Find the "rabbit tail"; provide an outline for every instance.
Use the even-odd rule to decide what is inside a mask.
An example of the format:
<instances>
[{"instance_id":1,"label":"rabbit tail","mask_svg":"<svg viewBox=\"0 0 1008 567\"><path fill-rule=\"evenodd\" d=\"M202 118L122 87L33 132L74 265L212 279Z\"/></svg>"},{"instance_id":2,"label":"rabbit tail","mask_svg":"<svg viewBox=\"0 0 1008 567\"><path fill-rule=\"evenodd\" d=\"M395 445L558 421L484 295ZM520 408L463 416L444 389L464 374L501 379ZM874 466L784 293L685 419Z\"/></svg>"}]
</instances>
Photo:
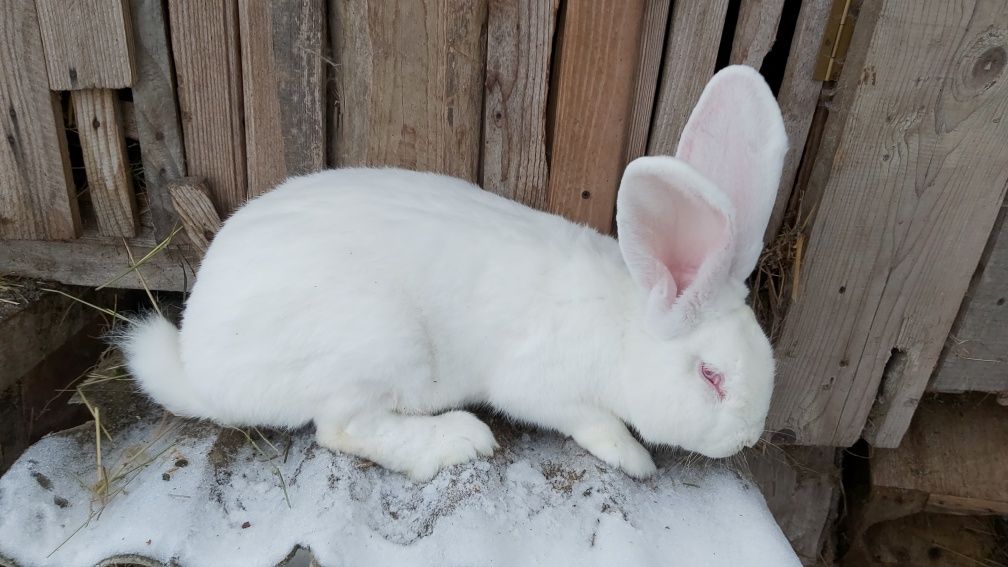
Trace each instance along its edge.
<instances>
[{"instance_id":1,"label":"rabbit tail","mask_svg":"<svg viewBox=\"0 0 1008 567\"><path fill-rule=\"evenodd\" d=\"M133 323L117 341L125 357L127 368L144 393L173 413L184 416L200 416L201 401L185 375L180 355L179 332L175 325L160 315L152 315Z\"/></svg>"}]
</instances>

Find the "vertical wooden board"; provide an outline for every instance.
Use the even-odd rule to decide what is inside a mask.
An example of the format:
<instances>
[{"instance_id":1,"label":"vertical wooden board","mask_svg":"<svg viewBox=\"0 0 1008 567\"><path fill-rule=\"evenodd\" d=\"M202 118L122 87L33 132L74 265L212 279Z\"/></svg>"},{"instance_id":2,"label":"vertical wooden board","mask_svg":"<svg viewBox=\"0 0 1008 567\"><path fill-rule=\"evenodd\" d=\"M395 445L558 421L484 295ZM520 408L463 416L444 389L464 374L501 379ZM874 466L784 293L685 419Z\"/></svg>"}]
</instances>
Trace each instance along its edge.
<instances>
[{"instance_id":1,"label":"vertical wooden board","mask_svg":"<svg viewBox=\"0 0 1008 567\"><path fill-rule=\"evenodd\" d=\"M817 53L822 40L832 0L806 0L802 3L788 56L788 60L778 96L779 103L789 141L790 149L785 157L778 194L765 234L765 241L771 241L779 230L797 175L823 83L815 79L812 74L815 67Z\"/></svg>"},{"instance_id":2,"label":"vertical wooden board","mask_svg":"<svg viewBox=\"0 0 1008 567\"><path fill-rule=\"evenodd\" d=\"M673 155L683 128L704 87L714 72L729 0L711 0L702 2L690 1L679 1L673 3L669 34L666 45L658 97L651 128L648 145L648 153L654 155Z\"/></svg>"},{"instance_id":3,"label":"vertical wooden board","mask_svg":"<svg viewBox=\"0 0 1008 567\"><path fill-rule=\"evenodd\" d=\"M731 64L743 64L760 69L767 54L771 49L775 41L784 3L784 0L742 0L740 6L729 60Z\"/></svg>"},{"instance_id":4,"label":"vertical wooden board","mask_svg":"<svg viewBox=\"0 0 1008 567\"><path fill-rule=\"evenodd\" d=\"M929 390L957 392L967 391L1008 392L1008 231L1005 227L1005 219L1008 215L1008 204L1003 204L999 220L989 242L986 257L974 279L969 293L961 308L959 317L947 340L944 354L929 386Z\"/></svg>"},{"instance_id":5,"label":"vertical wooden board","mask_svg":"<svg viewBox=\"0 0 1008 567\"><path fill-rule=\"evenodd\" d=\"M546 208L549 173L546 152L546 110L553 37L559 0L490 0L488 8L487 57L484 107L482 185L487 190L539 209Z\"/></svg>"},{"instance_id":6,"label":"vertical wooden board","mask_svg":"<svg viewBox=\"0 0 1008 567\"><path fill-rule=\"evenodd\" d=\"M559 52L557 56L549 186L549 209L570 219L593 227L603 233L611 232L616 192L626 161L626 154L644 11L644 1L605 0L601 1L576 1L566 4Z\"/></svg>"},{"instance_id":7,"label":"vertical wooden board","mask_svg":"<svg viewBox=\"0 0 1008 567\"><path fill-rule=\"evenodd\" d=\"M132 237L136 235L138 220L132 180L130 174L116 91L108 89L75 90L71 95L91 198L97 215L99 232L103 235Z\"/></svg>"},{"instance_id":8,"label":"vertical wooden board","mask_svg":"<svg viewBox=\"0 0 1008 567\"><path fill-rule=\"evenodd\" d=\"M136 70L136 78L133 88L133 111L141 153L148 204L151 214L156 239L161 240L169 235L177 221L167 188L168 181L186 176L182 134L179 119L173 68L167 37L167 26L161 0L131 0L130 12L135 38L134 58Z\"/></svg>"},{"instance_id":9,"label":"vertical wooden board","mask_svg":"<svg viewBox=\"0 0 1008 567\"><path fill-rule=\"evenodd\" d=\"M887 0L882 4L863 67L843 69L859 78L837 151L831 155L830 174L803 262L798 297L786 317L778 349L778 381L769 425L792 433L799 443L851 445L868 422L865 437L880 447L896 446L901 438L930 375L992 225L1008 181L1008 147L1000 142L1008 137L1008 81L1003 77L1008 27L1008 5L983 1Z\"/></svg>"},{"instance_id":10,"label":"vertical wooden board","mask_svg":"<svg viewBox=\"0 0 1008 567\"><path fill-rule=\"evenodd\" d=\"M405 2L331 0L330 8L337 61L338 119L335 136L335 154L338 165L386 165L445 173L474 181L478 179L486 39L485 32L487 9L486 0L416 0Z\"/></svg>"},{"instance_id":11,"label":"vertical wooden board","mask_svg":"<svg viewBox=\"0 0 1008 567\"><path fill-rule=\"evenodd\" d=\"M0 145L0 239L67 239L77 237L81 228L75 192L70 178L65 135L58 98L50 93L40 32L34 5L28 2L0 2L0 104L5 110L0 116L0 126L5 142Z\"/></svg>"},{"instance_id":12,"label":"vertical wooden board","mask_svg":"<svg viewBox=\"0 0 1008 567\"><path fill-rule=\"evenodd\" d=\"M137 132L135 112L132 101L128 101L120 100L119 102L121 125L125 138L133 140L139 140L139 136Z\"/></svg>"},{"instance_id":13,"label":"vertical wooden board","mask_svg":"<svg viewBox=\"0 0 1008 567\"><path fill-rule=\"evenodd\" d=\"M225 217L244 202L246 197L246 166L243 121L242 89L236 0L210 0L198 2L169 0L171 37L188 175L203 177L208 181L217 208Z\"/></svg>"},{"instance_id":14,"label":"vertical wooden board","mask_svg":"<svg viewBox=\"0 0 1008 567\"><path fill-rule=\"evenodd\" d=\"M869 50L882 9L883 1L865 2L854 0L848 5L854 26L850 43L835 81L821 86L816 106L803 151L809 153L807 158L800 159L792 191L800 189L803 232L806 244L832 173L833 158L839 149L854 101L862 85L862 72L868 64ZM785 156L785 168L789 162L790 156ZM844 67L848 68L848 72L842 72Z\"/></svg>"},{"instance_id":15,"label":"vertical wooden board","mask_svg":"<svg viewBox=\"0 0 1008 567\"><path fill-rule=\"evenodd\" d=\"M628 162L646 154L647 146L659 77L661 71L662 55L665 44L671 0L645 0L639 60L634 90L634 99L627 145L626 161Z\"/></svg>"},{"instance_id":16,"label":"vertical wooden board","mask_svg":"<svg viewBox=\"0 0 1008 567\"><path fill-rule=\"evenodd\" d=\"M103 88L123 88L133 85L134 73L131 54L132 48L132 30L126 0L35 0L46 57L50 85L53 90L69 90Z\"/></svg>"},{"instance_id":17,"label":"vertical wooden board","mask_svg":"<svg viewBox=\"0 0 1008 567\"><path fill-rule=\"evenodd\" d=\"M246 147L248 170L248 192L250 198L268 191L288 177L317 171L326 167L324 97L325 80L322 50L325 0L283 0L271 2L240 2L239 9L245 118Z\"/></svg>"}]
</instances>

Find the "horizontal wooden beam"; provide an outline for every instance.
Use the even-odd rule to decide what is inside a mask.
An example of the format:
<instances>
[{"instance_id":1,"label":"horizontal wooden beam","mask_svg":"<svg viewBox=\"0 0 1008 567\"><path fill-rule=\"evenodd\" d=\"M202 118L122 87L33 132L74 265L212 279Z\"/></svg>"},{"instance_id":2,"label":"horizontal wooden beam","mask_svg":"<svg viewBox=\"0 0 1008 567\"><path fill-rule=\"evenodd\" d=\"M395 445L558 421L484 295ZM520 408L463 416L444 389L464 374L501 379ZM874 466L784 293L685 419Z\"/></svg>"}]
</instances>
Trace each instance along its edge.
<instances>
[{"instance_id":1,"label":"horizontal wooden beam","mask_svg":"<svg viewBox=\"0 0 1008 567\"><path fill-rule=\"evenodd\" d=\"M131 260L122 239L86 235L74 241L6 241L0 248L0 274L50 280L67 284L96 287L114 281L113 287L142 290L143 285L136 273L130 270ZM139 269L151 290L182 291L192 286L200 255L190 248L170 245L143 263ZM138 261L156 246L150 238L139 238L128 241L133 257Z\"/></svg>"}]
</instances>

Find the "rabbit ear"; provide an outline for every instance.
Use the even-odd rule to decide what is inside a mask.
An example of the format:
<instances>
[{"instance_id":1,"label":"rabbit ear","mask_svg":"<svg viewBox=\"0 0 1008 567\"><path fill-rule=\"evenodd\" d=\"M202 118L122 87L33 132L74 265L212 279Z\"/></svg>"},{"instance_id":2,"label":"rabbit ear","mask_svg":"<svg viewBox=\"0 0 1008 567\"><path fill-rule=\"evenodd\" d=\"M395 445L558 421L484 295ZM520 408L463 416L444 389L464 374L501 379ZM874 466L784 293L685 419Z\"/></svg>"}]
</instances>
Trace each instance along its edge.
<instances>
[{"instance_id":1,"label":"rabbit ear","mask_svg":"<svg viewBox=\"0 0 1008 567\"><path fill-rule=\"evenodd\" d=\"M688 163L728 196L734 206L735 216L736 250L731 270L732 277L745 279L756 265L763 245L763 238L777 193L784 158L788 142L779 106L762 76L751 67L737 65L727 67L714 75L705 88L684 129L679 142L676 157Z\"/></svg>"},{"instance_id":2,"label":"rabbit ear","mask_svg":"<svg viewBox=\"0 0 1008 567\"><path fill-rule=\"evenodd\" d=\"M617 196L617 224L621 251L632 278L640 287L649 292L647 319L664 335L674 335L696 321L700 308L711 295L716 284L724 280L729 269L733 251L732 206L727 197L688 164L672 157L642 157L627 165Z\"/></svg>"}]
</instances>

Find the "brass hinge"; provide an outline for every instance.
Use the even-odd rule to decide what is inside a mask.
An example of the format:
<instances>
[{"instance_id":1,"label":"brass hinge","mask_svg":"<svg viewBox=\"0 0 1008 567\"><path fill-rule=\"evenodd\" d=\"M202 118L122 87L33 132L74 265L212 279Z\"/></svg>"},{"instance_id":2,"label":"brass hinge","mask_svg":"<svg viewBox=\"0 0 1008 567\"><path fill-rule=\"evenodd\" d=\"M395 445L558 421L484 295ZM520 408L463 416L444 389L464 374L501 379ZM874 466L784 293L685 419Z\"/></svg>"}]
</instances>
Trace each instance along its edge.
<instances>
[{"instance_id":1,"label":"brass hinge","mask_svg":"<svg viewBox=\"0 0 1008 567\"><path fill-rule=\"evenodd\" d=\"M854 27L854 23L851 11L852 0L833 0L822 43L817 58L813 78L822 81L836 81L849 47Z\"/></svg>"}]
</instances>

